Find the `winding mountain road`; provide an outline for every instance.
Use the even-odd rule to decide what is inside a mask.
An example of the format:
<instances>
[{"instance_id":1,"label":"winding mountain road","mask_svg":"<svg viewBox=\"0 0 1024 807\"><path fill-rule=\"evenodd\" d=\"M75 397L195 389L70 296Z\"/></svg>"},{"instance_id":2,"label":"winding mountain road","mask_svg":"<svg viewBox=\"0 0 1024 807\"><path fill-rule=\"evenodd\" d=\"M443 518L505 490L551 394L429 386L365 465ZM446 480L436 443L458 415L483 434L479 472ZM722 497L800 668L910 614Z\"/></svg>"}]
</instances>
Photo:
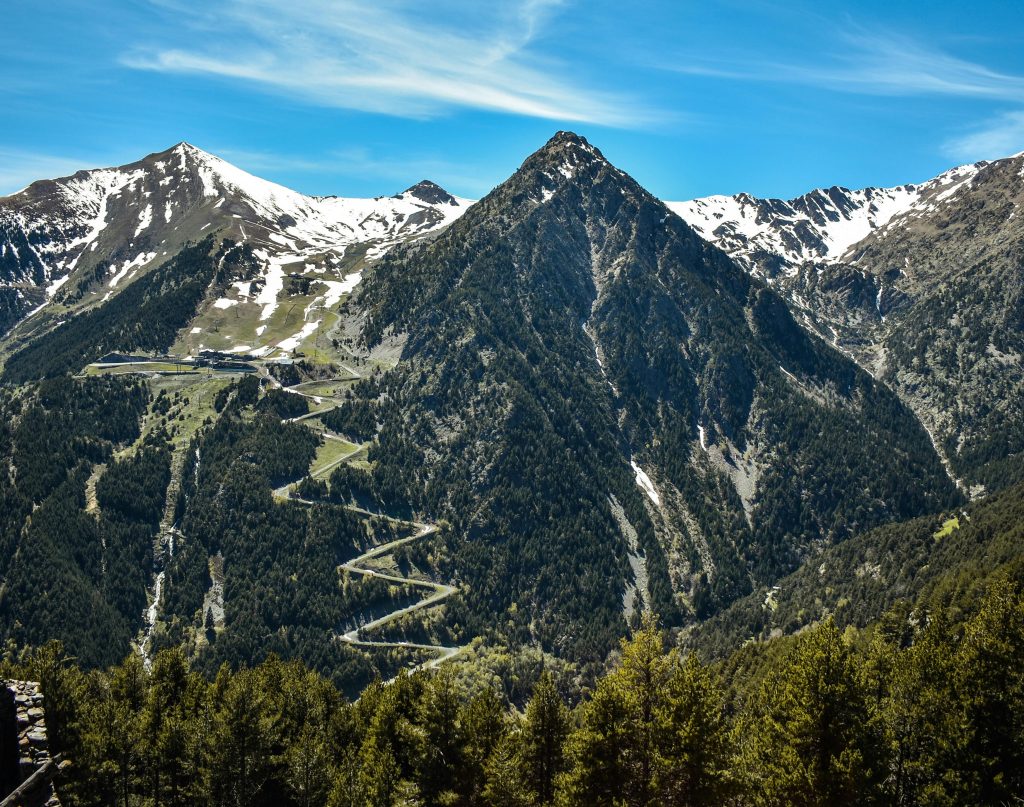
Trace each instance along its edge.
<instances>
[{"instance_id":1,"label":"winding mountain road","mask_svg":"<svg viewBox=\"0 0 1024 807\"><path fill-rule=\"evenodd\" d=\"M382 648L386 647L423 650L438 653L437 657L415 666L412 670L432 668L462 652L467 646L450 646L423 644L405 641L391 642L361 639L360 634L382 627L407 614L436 605L458 590L455 586L382 573L372 568L366 568L361 565L377 557L387 554L398 547L423 538L438 531L436 525L400 521L389 517L387 519L418 528L414 534L373 548L354 559L343 564L339 567L348 572L426 589L432 592L425 598L409 606L398 609L338 636L340 640L355 646Z\"/></svg>"},{"instance_id":2,"label":"winding mountain road","mask_svg":"<svg viewBox=\"0 0 1024 807\"><path fill-rule=\"evenodd\" d=\"M342 634L336 634L336 639L356 647L417 650L435 653L435 657L410 668L408 672L433 668L463 652L469 645L449 646L400 641L395 642L360 638L367 632L383 627L408 614L435 606L456 592L458 588L450 585L384 573L365 565L369 561L390 553L401 546L423 539L438 532L438 525L406 520L351 505L342 505L346 509L370 518L377 518L399 526L409 527L415 530L413 534L372 548L340 566L338 570L427 590L427 596L413 604L395 610ZM357 449L275 490L275 497L312 507L316 502L291 496L291 490L305 478L319 476L348 460L364 448L360 445ZM321 401L329 396L316 396L294 388L284 388L293 393ZM285 423L293 423L322 414L329 409L298 418L284 419ZM328 439L345 440L342 436L325 430L322 434Z\"/></svg>"}]
</instances>

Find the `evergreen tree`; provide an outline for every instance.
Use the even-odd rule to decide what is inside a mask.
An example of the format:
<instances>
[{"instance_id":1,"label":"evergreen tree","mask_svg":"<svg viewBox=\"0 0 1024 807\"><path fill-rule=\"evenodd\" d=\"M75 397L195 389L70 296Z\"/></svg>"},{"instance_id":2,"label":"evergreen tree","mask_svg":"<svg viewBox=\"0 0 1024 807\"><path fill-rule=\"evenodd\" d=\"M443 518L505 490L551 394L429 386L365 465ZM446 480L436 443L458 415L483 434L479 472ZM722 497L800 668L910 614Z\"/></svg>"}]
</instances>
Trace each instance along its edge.
<instances>
[{"instance_id":1,"label":"evergreen tree","mask_svg":"<svg viewBox=\"0 0 1024 807\"><path fill-rule=\"evenodd\" d=\"M213 690L213 714L209 747L210 753L207 769L211 777L210 794L214 804L220 807L250 807L270 803L263 789L276 774L274 752L276 744L273 734L277 716L271 707L270 696L256 671L243 669L231 676L225 667L218 675Z\"/></svg>"},{"instance_id":2,"label":"evergreen tree","mask_svg":"<svg viewBox=\"0 0 1024 807\"><path fill-rule=\"evenodd\" d=\"M508 722L503 703L495 690L488 688L477 693L466 702L460 711L459 723L464 737L463 768L459 790L466 804L481 804L487 780L486 774L488 763L508 731Z\"/></svg>"},{"instance_id":3,"label":"evergreen tree","mask_svg":"<svg viewBox=\"0 0 1024 807\"><path fill-rule=\"evenodd\" d=\"M746 771L756 804L831 805L859 805L869 801L874 789L877 740L869 718L862 668L831 619L802 638L780 672L768 678L762 688L754 716L742 725L741 732L745 745Z\"/></svg>"},{"instance_id":4,"label":"evergreen tree","mask_svg":"<svg viewBox=\"0 0 1024 807\"><path fill-rule=\"evenodd\" d=\"M605 684L606 678L601 680L591 699L580 708L580 726L569 735L566 746L567 770L558 780L558 804L568 807L575 805L592 805L596 807L614 807L625 802L625 769L624 760L628 741L625 724L629 716L614 687Z\"/></svg>"},{"instance_id":5,"label":"evergreen tree","mask_svg":"<svg viewBox=\"0 0 1024 807\"><path fill-rule=\"evenodd\" d=\"M463 770L463 734L459 719L461 694L457 687L451 667L444 667L432 676L424 693L418 721L422 731L422 741L417 773L417 779L426 805L449 803L454 799L455 784Z\"/></svg>"},{"instance_id":6,"label":"evergreen tree","mask_svg":"<svg viewBox=\"0 0 1024 807\"><path fill-rule=\"evenodd\" d=\"M366 796L363 790L362 769L360 765L360 759L361 755L357 749L348 748L344 753L337 767L330 795L327 803L328 807L360 807L367 803Z\"/></svg>"},{"instance_id":7,"label":"evergreen tree","mask_svg":"<svg viewBox=\"0 0 1024 807\"><path fill-rule=\"evenodd\" d=\"M564 767L564 746L569 728L569 714L557 691L551 675L546 669L538 679L527 707L520 739L520 752L524 779L533 795L534 802L541 805L553 803L556 779Z\"/></svg>"},{"instance_id":8,"label":"evergreen tree","mask_svg":"<svg viewBox=\"0 0 1024 807\"><path fill-rule=\"evenodd\" d=\"M655 802L655 774L659 752L659 730L655 718L663 708L671 660L664 654L660 633L653 618L648 617L633 639L622 644L622 666L600 680L591 701L583 709L580 728L571 736L568 744L572 767L562 783L563 800L569 804L647 805Z\"/></svg>"},{"instance_id":9,"label":"evergreen tree","mask_svg":"<svg viewBox=\"0 0 1024 807\"><path fill-rule=\"evenodd\" d=\"M883 799L895 805L939 804L957 804L969 802L973 784L963 778L962 763L970 732L962 697L957 684L956 659L948 641L954 628L940 615L935 615L909 648L901 651L898 645L879 643L873 646L870 667L870 688L875 698L876 719L885 737L884 753L888 760L887 774L882 786Z\"/></svg>"},{"instance_id":10,"label":"evergreen tree","mask_svg":"<svg viewBox=\"0 0 1024 807\"><path fill-rule=\"evenodd\" d=\"M293 743L289 745L285 753L285 763L287 767L287 784L293 796L295 807L319 807L326 803L331 783L331 751L322 728L306 724Z\"/></svg>"},{"instance_id":11,"label":"evergreen tree","mask_svg":"<svg viewBox=\"0 0 1024 807\"><path fill-rule=\"evenodd\" d=\"M154 660L147 700L143 709L141 730L144 738L144 759L150 783L150 796L155 804L187 804L188 783L192 780L187 733L187 704L191 673L186 659L180 649L161 651Z\"/></svg>"},{"instance_id":12,"label":"evergreen tree","mask_svg":"<svg viewBox=\"0 0 1024 807\"><path fill-rule=\"evenodd\" d=\"M485 772L486 783L482 795L481 803L490 807L528 807L538 803L523 777L524 762L521 758L518 740L514 735L506 734L502 738L487 761Z\"/></svg>"},{"instance_id":13,"label":"evergreen tree","mask_svg":"<svg viewBox=\"0 0 1024 807\"><path fill-rule=\"evenodd\" d=\"M966 700L966 719L971 729L968 764L978 775L976 796L980 802L988 804L1012 803L1024 793L1024 601L1018 588L1006 579L996 580L983 600L979 612L967 624L958 664L960 675L957 683Z\"/></svg>"},{"instance_id":14,"label":"evergreen tree","mask_svg":"<svg viewBox=\"0 0 1024 807\"><path fill-rule=\"evenodd\" d=\"M116 802L124 807L129 807L130 801L142 762L144 738L140 721L150 681L139 655L132 654L118 667L112 670L108 697L96 704L106 713L98 720L93 719L93 726L109 732L108 762L113 764L116 777Z\"/></svg>"},{"instance_id":15,"label":"evergreen tree","mask_svg":"<svg viewBox=\"0 0 1024 807\"><path fill-rule=\"evenodd\" d=\"M354 807L392 807L399 802L399 794L403 792L401 771L392 748L379 735L371 735L361 748L357 763L359 772L356 792L360 795L361 799L348 802Z\"/></svg>"},{"instance_id":16,"label":"evergreen tree","mask_svg":"<svg viewBox=\"0 0 1024 807\"><path fill-rule=\"evenodd\" d=\"M730 792L730 771L733 751L729 725L725 713L723 696L710 671L692 653L681 663L673 663L664 700L656 711L655 722L660 734L654 788L660 803L692 806L723 804Z\"/></svg>"}]
</instances>

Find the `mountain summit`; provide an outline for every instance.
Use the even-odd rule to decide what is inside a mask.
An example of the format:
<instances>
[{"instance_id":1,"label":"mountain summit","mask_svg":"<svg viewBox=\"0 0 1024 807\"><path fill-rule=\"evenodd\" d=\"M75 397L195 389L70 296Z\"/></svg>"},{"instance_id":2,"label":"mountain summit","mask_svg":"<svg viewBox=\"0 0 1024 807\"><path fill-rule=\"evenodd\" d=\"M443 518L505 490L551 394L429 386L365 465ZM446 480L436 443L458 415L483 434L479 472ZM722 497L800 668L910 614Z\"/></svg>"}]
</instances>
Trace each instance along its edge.
<instances>
[{"instance_id":1,"label":"mountain summit","mask_svg":"<svg viewBox=\"0 0 1024 807\"><path fill-rule=\"evenodd\" d=\"M410 195L421 201L431 205L440 205L459 206L459 201L445 190L430 180L422 180L397 196L396 198L401 198L407 195Z\"/></svg>"},{"instance_id":2,"label":"mountain summit","mask_svg":"<svg viewBox=\"0 0 1024 807\"><path fill-rule=\"evenodd\" d=\"M430 243L393 250L368 277L358 297L363 340L374 352L401 349L401 362L371 389L390 451L380 454L372 475L399 500L405 498L452 522L470 540L454 548L454 562L468 581L467 619L518 607L518 627L546 646L577 657L602 657L624 619L651 608L671 621L712 611L751 587L792 568L812 549L874 524L934 509L955 495L924 430L892 394L837 351L799 328L778 296L693 230L580 136L562 131L524 162L519 170Z\"/></svg>"},{"instance_id":3,"label":"mountain summit","mask_svg":"<svg viewBox=\"0 0 1024 807\"><path fill-rule=\"evenodd\" d=\"M608 164L603 154L584 137L570 131L559 131L540 149L533 153L524 163L523 168L529 168L541 164L558 168L560 173L567 178L571 178L579 169L595 164Z\"/></svg>"},{"instance_id":4,"label":"mountain summit","mask_svg":"<svg viewBox=\"0 0 1024 807\"><path fill-rule=\"evenodd\" d=\"M18 193L0 200L0 330L6 331L29 313L51 301L73 307L95 303L122 287L123 282L143 275L187 244L213 232L240 242L251 242L263 252L265 262L294 260L321 263L328 259L342 276L360 269L363 258L374 258L406 239L418 237L454 221L470 204L425 181L396 197L365 199L307 196L250 174L222 159L185 142L122 167L77 172L71 177L36 182Z\"/></svg>"}]
</instances>

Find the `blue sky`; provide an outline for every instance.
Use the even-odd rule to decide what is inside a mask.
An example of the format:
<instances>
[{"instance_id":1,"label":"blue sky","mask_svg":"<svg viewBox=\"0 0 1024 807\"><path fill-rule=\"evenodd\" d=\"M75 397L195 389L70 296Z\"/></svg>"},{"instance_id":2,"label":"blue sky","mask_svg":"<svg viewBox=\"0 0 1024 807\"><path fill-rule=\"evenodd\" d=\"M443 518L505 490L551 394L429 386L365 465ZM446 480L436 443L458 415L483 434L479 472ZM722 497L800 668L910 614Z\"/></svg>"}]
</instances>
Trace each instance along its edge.
<instances>
[{"instance_id":1,"label":"blue sky","mask_svg":"<svg viewBox=\"0 0 1024 807\"><path fill-rule=\"evenodd\" d=\"M395 192L426 177L463 196L478 197L506 177L558 128L579 131L656 194L668 200L742 191L785 198L821 185L890 185L925 179L955 164L1024 150L1024 17L1018 0L949 1L659 0L431 0L6 0L0 47L0 193L12 192L35 178L67 174L78 168L122 164L185 139L252 172L309 193L370 196Z\"/></svg>"}]
</instances>

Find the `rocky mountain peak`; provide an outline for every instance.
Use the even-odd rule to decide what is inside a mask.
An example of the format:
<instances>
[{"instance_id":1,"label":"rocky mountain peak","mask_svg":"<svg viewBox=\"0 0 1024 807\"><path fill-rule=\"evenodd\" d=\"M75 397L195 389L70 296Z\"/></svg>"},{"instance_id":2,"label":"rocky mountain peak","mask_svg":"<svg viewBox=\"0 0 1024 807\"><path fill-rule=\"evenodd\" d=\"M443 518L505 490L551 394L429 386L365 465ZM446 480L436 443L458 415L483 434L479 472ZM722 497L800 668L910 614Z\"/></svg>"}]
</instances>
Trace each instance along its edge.
<instances>
[{"instance_id":1,"label":"rocky mountain peak","mask_svg":"<svg viewBox=\"0 0 1024 807\"><path fill-rule=\"evenodd\" d=\"M599 151L593 146L589 142L585 137L574 132L564 130L560 130L552 136L543 148L548 148L561 145L567 145L585 149L599 154Z\"/></svg>"},{"instance_id":2,"label":"rocky mountain peak","mask_svg":"<svg viewBox=\"0 0 1024 807\"><path fill-rule=\"evenodd\" d=\"M366 313L360 339L372 351L390 351L399 335L402 360L385 383L408 394L383 428L401 433L400 419L425 425L416 436L424 457L418 485L431 484L447 473L464 482L474 509L460 514L484 542L513 522L532 538L547 530L534 548L510 550L501 540L487 544L488 568L513 569L513 557L540 557L560 580L576 580L569 568L579 562L578 532L558 509L527 511L528 490L547 490L545 502L580 501L595 522L587 540L596 557L619 557L596 586L561 589L550 601L531 575L509 572L499 593L480 584L481 604L497 595L546 607L563 597L589 605L611 622L640 603L664 615L673 609L673 593L708 584L703 610L728 602L749 585L751 571L765 581L792 567L814 544L846 536L835 501L821 495L799 506L812 516L799 526L776 479L792 479L794 489L856 488L867 524L933 508L953 492L927 436L895 399L839 352L802 332L781 299L695 232L579 135L561 131L442 236L415 248L398 248L364 284L355 303ZM840 441L855 459L834 463L828 441L801 441L795 423ZM916 486L905 498L894 481L909 462ZM664 566L643 566L638 548L643 534L649 559L664 550ZM466 580L489 574L466 560ZM811 481L818 468L827 468L828 485ZM707 502L704 513L689 511L687 501ZM695 571L683 571L683 545ZM568 457L532 463L523 456Z\"/></svg>"},{"instance_id":3,"label":"rocky mountain peak","mask_svg":"<svg viewBox=\"0 0 1024 807\"><path fill-rule=\"evenodd\" d=\"M525 162L524 166L553 169L566 178L572 178L582 169L598 165L607 166L608 162L600 151L589 143L584 137L568 131L559 131L540 149Z\"/></svg>"},{"instance_id":4,"label":"rocky mountain peak","mask_svg":"<svg viewBox=\"0 0 1024 807\"><path fill-rule=\"evenodd\" d=\"M399 194L394 198L403 198L407 196L411 196L427 204L457 206L459 202L451 194L432 181L424 179Z\"/></svg>"},{"instance_id":5,"label":"rocky mountain peak","mask_svg":"<svg viewBox=\"0 0 1024 807\"><path fill-rule=\"evenodd\" d=\"M617 193L636 198L643 197L655 205L661 205L631 178L610 163L601 152L583 137L571 132L559 131L540 148L527 158L516 172L480 202L485 202L477 212L477 218L485 217L489 211L500 211L502 219L509 221L530 215L537 205L545 205L557 196L578 205L584 199L597 195L603 197Z\"/></svg>"}]
</instances>

